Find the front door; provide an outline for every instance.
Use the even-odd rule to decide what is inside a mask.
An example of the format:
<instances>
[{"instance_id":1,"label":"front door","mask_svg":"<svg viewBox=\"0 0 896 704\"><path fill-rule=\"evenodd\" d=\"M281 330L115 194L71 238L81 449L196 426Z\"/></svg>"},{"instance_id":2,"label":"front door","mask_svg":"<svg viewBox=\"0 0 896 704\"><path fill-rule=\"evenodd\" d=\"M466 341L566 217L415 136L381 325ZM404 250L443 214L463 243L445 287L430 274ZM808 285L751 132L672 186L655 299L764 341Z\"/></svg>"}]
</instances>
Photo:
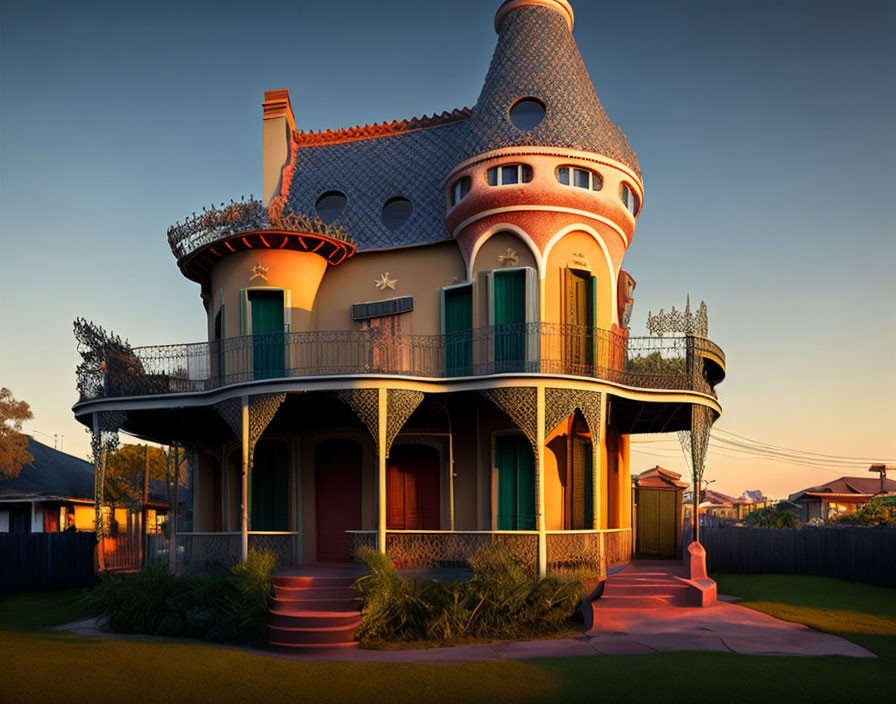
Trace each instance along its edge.
<instances>
[{"instance_id":1,"label":"front door","mask_svg":"<svg viewBox=\"0 0 896 704\"><path fill-rule=\"evenodd\" d=\"M350 559L347 531L361 529L361 447L357 442L338 440L319 444L316 454L316 504L317 526L317 560L323 562L344 562Z\"/></svg>"},{"instance_id":2,"label":"front door","mask_svg":"<svg viewBox=\"0 0 896 704\"><path fill-rule=\"evenodd\" d=\"M678 492L670 491L654 491L641 489L639 493L639 503L637 513L637 554L647 557L666 558L675 558L679 556L676 544L677 535L676 522L678 514L676 504L680 496Z\"/></svg>"},{"instance_id":3,"label":"front door","mask_svg":"<svg viewBox=\"0 0 896 704\"><path fill-rule=\"evenodd\" d=\"M406 445L392 448L387 466L387 528L397 530L438 530L440 526L439 493L439 454L434 448L424 446Z\"/></svg>"},{"instance_id":4,"label":"front door","mask_svg":"<svg viewBox=\"0 0 896 704\"><path fill-rule=\"evenodd\" d=\"M255 531L288 531L288 491L287 486L288 464L288 445L284 442L263 442L258 444L253 455L250 486L250 530ZM214 524L219 525L220 517L220 476L213 474L211 480L219 488L215 492L215 503L217 507L213 515Z\"/></svg>"},{"instance_id":5,"label":"front door","mask_svg":"<svg viewBox=\"0 0 896 704\"><path fill-rule=\"evenodd\" d=\"M594 278L587 272L568 268L565 272L564 295L564 321L566 325L566 361L569 373L578 374L590 374L593 359L594 337Z\"/></svg>"}]
</instances>

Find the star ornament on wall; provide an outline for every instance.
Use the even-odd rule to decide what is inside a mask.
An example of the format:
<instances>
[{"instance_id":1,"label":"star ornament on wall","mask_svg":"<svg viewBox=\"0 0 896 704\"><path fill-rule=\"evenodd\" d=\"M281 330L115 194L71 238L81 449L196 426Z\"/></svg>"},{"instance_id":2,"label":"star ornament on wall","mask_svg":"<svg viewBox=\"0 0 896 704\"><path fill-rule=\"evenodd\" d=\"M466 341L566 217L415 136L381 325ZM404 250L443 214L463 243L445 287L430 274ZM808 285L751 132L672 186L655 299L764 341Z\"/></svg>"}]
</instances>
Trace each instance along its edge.
<instances>
[{"instance_id":1,"label":"star ornament on wall","mask_svg":"<svg viewBox=\"0 0 896 704\"><path fill-rule=\"evenodd\" d=\"M380 290L384 292L387 288L394 290L398 279L393 279L389 278L389 273L387 272L382 274L380 278L375 281L375 287Z\"/></svg>"},{"instance_id":2,"label":"star ornament on wall","mask_svg":"<svg viewBox=\"0 0 896 704\"><path fill-rule=\"evenodd\" d=\"M267 281L267 275L271 267L261 265L261 263L257 261L255 265L251 269L252 274L249 280L251 281L257 278Z\"/></svg>"}]
</instances>

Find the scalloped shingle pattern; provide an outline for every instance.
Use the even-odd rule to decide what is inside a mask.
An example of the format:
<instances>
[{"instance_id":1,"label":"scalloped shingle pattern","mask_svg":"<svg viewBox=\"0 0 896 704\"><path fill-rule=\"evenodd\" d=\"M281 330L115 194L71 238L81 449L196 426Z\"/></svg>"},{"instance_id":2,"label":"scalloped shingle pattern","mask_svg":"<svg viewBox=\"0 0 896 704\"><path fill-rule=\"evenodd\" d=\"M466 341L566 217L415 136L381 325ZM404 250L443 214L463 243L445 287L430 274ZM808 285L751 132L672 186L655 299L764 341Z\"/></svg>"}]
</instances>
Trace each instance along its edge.
<instances>
[{"instance_id":1,"label":"scalloped shingle pattern","mask_svg":"<svg viewBox=\"0 0 896 704\"><path fill-rule=\"evenodd\" d=\"M525 6L507 15L480 97L470 116L444 124L407 121L410 131L364 139L365 127L342 131L317 135L296 134L296 162L287 197L294 212L312 213L317 200L325 191L336 190L345 193L349 201L338 222L352 235L360 251L426 244L451 238L445 226L445 178L461 162L480 153L510 146L557 146L598 153L617 160L640 172L637 160L622 131L609 120L601 106L576 45L563 17L547 7ZM530 132L519 131L509 119L509 109L518 99L532 95L546 104L546 118ZM394 231L387 230L381 219L382 206L388 199L401 196L413 202L411 218ZM363 136L346 142L348 134Z\"/></svg>"}]
</instances>

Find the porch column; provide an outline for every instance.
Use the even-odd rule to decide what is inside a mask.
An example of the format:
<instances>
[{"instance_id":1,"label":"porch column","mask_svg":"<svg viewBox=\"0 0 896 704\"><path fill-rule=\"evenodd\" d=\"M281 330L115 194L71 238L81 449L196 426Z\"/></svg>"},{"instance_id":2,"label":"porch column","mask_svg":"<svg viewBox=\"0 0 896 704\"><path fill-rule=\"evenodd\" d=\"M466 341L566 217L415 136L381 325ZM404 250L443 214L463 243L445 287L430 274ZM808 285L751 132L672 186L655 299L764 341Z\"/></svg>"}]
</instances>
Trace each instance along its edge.
<instances>
[{"instance_id":1,"label":"porch column","mask_svg":"<svg viewBox=\"0 0 896 704\"><path fill-rule=\"evenodd\" d=\"M387 511L386 472L386 462L388 451L386 436L388 416L388 393L386 388L379 388L377 398L377 412L378 416L377 435L378 473L378 498L377 507L378 511L377 530L377 550L381 553L386 554L386 525Z\"/></svg>"},{"instance_id":2,"label":"porch column","mask_svg":"<svg viewBox=\"0 0 896 704\"><path fill-rule=\"evenodd\" d=\"M248 500L248 479L250 456L250 435L249 396L244 394L241 398L241 448L242 452L241 459L241 561L246 563L248 555L248 537L249 523Z\"/></svg>"},{"instance_id":3,"label":"porch column","mask_svg":"<svg viewBox=\"0 0 896 704\"><path fill-rule=\"evenodd\" d=\"M546 546L545 500L544 479L545 415L545 390L544 386L537 386L536 391L536 439L537 451L535 455L536 463L536 490L537 494L536 501L538 540L538 575L543 578L546 574L547 553Z\"/></svg>"}]
</instances>

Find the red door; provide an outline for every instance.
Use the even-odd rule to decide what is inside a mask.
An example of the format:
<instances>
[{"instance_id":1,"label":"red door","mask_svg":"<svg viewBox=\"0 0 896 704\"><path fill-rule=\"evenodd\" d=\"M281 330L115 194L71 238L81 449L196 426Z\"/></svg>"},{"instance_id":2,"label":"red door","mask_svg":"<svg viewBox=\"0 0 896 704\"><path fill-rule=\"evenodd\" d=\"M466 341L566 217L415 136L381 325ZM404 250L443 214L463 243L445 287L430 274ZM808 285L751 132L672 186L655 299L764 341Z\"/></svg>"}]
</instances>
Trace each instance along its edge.
<instances>
[{"instance_id":1,"label":"red door","mask_svg":"<svg viewBox=\"0 0 896 704\"><path fill-rule=\"evenodd\" d=\"M361 447L355 442L340 440L319 444L316 454L316 503L317 525L317 561L348 561L350 557L347 530L357 530L361 528Z\"/></svg>"},{"instance_id":2,"label":"red door","mask_svg":"<svg viewBox=\"0 0 896 704\"><path fill-rule=\"evenodd\" d=\"M392 448L387 467L387 528L399 530L438 530L440 526L439 493L439 455L435 449L423 446L405 445Z\"/></svg>"}]
</instances>

